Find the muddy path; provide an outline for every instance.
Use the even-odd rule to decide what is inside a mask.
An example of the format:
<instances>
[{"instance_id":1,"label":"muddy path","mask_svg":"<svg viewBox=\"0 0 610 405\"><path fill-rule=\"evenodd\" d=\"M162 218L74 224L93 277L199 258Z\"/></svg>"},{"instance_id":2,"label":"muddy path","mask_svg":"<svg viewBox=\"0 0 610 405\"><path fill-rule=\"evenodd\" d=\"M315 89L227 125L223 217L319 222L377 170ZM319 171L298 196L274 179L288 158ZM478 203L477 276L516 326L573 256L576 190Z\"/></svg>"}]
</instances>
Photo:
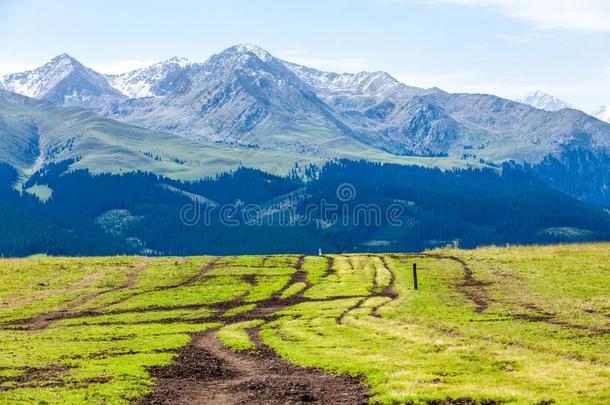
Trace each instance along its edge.
<instances>
[{"instance_id":1,"label":"muddy path","mask_svg":"<svg viewBox=\"0 0 610 405\"><path fill-rule=\"evenodd\" d=\"M217 405L240 404L302 404L306 403L327 404L368 404L368 389L355 378L326 373L320 370L299 367L279 357L261 341L258 330L254 329L250 331L250 337L257 347L256 353L240 353L224 348L215 336L215 331L209 331L194 337L192 344L183 349L174 364L151 370L151 374L158 379L154 393L140 400L140 404L213 404Z\"/></svg>"},{"instance_id":2,"label":"muddy path","mask_svg":"<svg viewBox=\"0 0 610 405\"><path fill-rule=\"evenodd\" d=\"M258 328L248 330L249 337L256 347L256 352L236 352L224 347L216 337L216 329L194 335L191 343L180 351L176 361L168 366L152 368L150 372L157 380L154 392L140 400L140 404L190 404L194 403L223 405L232 404L302 404L306 403L327 404L368 404L368 388L352 377L327 373L321 370L297 366L280 357L262 341ZM277 312L297 303L307 301L302 294L312 285L307 281L307 273L301 268L305 257L301 256L295 266L296 271L286 285L267 300L258 303L254 310L223 320L224 325L255 319L272 320ZM293 284L298 282L306 283L306 288L297 294L287 299L281 299L282 293Z\"/></svg>"},{"instance_id":3,"label":"muddy path","mask_svg":"<svg viewBox=\"0 0 610 405\"><path fill-rule=\"evenodd\" d=\"M462 268L464 275L464 281L456 286L459 291L476 305L475 312L481 314L486 310L491 300L485 288L488 284L475 279L474 275L467 262L459 257L455 256L436 254L421 254L422 256L449 260L459 263Z\"/></svg>"},{"instance_id":4,"label":"muddy path","mask_svg":"<svg viewBox=\"0 0 610 405\"><path fill-rule=\"evenodd\" d=\"M327 260L327 264L326 269L324 275L325 277L329 276L334 273L334 258L331 256L321 256L323 257Z\"/></svg>"}]
</instances>

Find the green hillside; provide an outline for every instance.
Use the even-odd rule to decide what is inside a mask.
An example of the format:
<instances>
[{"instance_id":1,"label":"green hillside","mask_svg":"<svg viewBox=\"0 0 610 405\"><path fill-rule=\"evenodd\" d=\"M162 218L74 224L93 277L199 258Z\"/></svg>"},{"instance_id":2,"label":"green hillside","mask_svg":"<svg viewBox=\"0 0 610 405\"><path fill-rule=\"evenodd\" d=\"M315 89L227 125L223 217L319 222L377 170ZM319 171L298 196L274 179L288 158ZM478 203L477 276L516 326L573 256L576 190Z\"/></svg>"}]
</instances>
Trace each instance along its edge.
<instances>
[{"instance_id":1,"label":"green hillside","mask_svg":"<svg viewBox=\"0 0 610 405\"><path fill-rule=\"evenodd\" d=\"M540 247L485 248L474 250L436 250L418 254L301 256L175 257L146 258L140 257L64 258L44 257L0 260L0 402L126 403L143 397L146 404L171 396L172 401L228 403L255 398L293 403L302 398L321 401L346 392L348 403L360 403L358 380L368 392L370 403L518 403L602 404L610 402L610 319L610 244L593 244ZM358 377L351 379L283 363L275 353L292 363ZM413 290L412 263L418 264L419 290ZM289 389L282 383L299 376Z\"/></svg>"},{"instance_id":2,"label":"green hillside","mask_svg":"<svg viewBox=\"0 0 610 405\"><path fill-rule=\"evenodd\" d=\"M80 159L73 168L87 168L94 173L119 173L139 170L160 174L177 179L198 179L235 169L240 166L254 167L275 174L287 174L297 163L302 166L310 163L317 164L336 157L428 166L453 167L464 167L465 163L454 159L442 158L400 157L385 153L345 137L339 137L335 134L312 134L292 132L281 137L282 144L298 144L312 137L318 140L318 150L314 153L306 153L249 147L221 146L205 144L167 133L149 130L101 117L89 111L73 108L64 108L0 90L0 161L8 163L21 171L24 178L44 165L69 159Z\"/></svg>"}]
</instances>

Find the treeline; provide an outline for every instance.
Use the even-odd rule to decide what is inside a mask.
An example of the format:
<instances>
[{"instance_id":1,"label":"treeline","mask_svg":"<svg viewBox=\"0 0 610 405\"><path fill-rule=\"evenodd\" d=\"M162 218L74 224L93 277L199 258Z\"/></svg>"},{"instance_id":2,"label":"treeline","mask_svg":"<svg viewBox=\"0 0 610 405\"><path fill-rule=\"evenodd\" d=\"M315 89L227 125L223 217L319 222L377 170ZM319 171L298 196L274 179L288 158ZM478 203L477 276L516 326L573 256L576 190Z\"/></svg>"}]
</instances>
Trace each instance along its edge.
<instances>
[{"instance_id":1,"label":"treeline","mask_svg":"<svg viewBox=\"0 0 610 405\"><path fill-rule=\"evenodd\" d=\"M558 189L596 206L610 209L610 156L606 150L592 150L567 146L556 156L549 155L535 165L526 164L522 167L527 173Z\"/></svg>"},{"instance_id":2,"label":"treeline","mask_svg":"<svg viewBox=\"0 0 610 405\"><path fill-rule=\"evenodd\" d=\"M245 168L195 182L180 182L148 173L136 172L117 175L106 174L94 175L85 170L67 171L72 162L49 166L29 179L25 186L46 185L53 190L52 198L44 204L26 193L20 194L11 187L18 175L10 166L0 165L0 217L4 230L0 236L0 253L6 256L22 256L37 253L80 255L135 253L167 255L216 254L316 253L320 247L324 252L415 251L450 244L471 247L487 244L524 243L551 243L575 240L610 240L610 217L605 213L535 180L521 168L506 165L501 171L468 169L445 171L418 167L349 161L333 161L320 168L303 168L308 174L305 180L296 176L278 177L257 170Z\"/></svg>"}]
</instances>

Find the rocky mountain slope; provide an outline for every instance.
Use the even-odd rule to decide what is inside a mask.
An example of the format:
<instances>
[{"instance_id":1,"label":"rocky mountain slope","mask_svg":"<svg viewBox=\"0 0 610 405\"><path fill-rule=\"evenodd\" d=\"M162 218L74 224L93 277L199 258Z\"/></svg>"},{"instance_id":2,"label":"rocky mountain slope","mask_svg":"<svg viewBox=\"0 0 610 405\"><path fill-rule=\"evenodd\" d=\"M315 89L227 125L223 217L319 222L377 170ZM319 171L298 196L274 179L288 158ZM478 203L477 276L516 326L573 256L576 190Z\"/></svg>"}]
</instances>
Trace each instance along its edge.
<instances>
[{"instance_id":1,"label":"rocky mountain slope","mask_svg":"<svg viewBox=\"0 0 610 405\"><path fill-rule=\"evenodd\" d=\"M149 98L136 100L116 106L104 112L106 116L131 122L150 128L174 132L197 141L256 146L263 148L287 151L297 149L312 153L316 153L316 147L325 141L318 134L331 134L351 138L358 137L339 118L335 112L278 60L259 48L244 46L235 46L213 56L204 63L184 72L174 83L166 96L154 99ZM302 143L298 138L299 133L316 135L317 142Z\"/></svg>"},{"instance_id":2,"label":"rocky mountain slope","mask_svg":"<svg viewBox=\"0 0 610 405\"><path fill-rule=\"evenodd\" d=\"M214 55L202 63L189 62L183 58L175 58L121 75L105 76L92 71L67 55L61 55L39 69L3 77L5 89L62 105L86 107L105 116L155 130L169 132L201 142L329 157L338 149L367 147L398 155L427 156L446 156L473 161L497 161L512 160L536 163L547 155L560 153L563 148L576 146L591 149L607 149L610 142L610 126L579 111L566 109L567 104L543 92L534 92L519 103L490 95L451 94L435 88L425 89L404 85L385 72L337 73L325 72L280 60L261 48L251 45L237 45Z\"/></svg>"},{"instance_id":3,"label":"rocky mountain slope","mask_svg":"<svg viewBox=\"0 0 610 405\"><path fill-rule=\"evenodd\" d=\"M107 76L110 85L126 96L132 98L155 97L161 97L167 95L175 81L178 77L188 69L196 67L197 63L181 57L174 57L167 60L139 69L134 70L123 74Z\"/></svg>"},{"instance_id":4,"label":"rocky mountain slope","mask_svg":"<svg viewBox=\"0 0 610 405\"><path fill-rule=\"evenodd\" d=\"M385 72L337 73L325 72L281 60L259 47L251 45L236 45L212 56L204 62L190 62L182 58L175 58L120 75L105 76L87 68L68 55L60 55L38 69L5 76L0 81L5 89L62 106L76 106L94 111L105 117L142 127L167 137L171 134L174 144L188 147L169 148L168 161L190 161L189 176L204 171L191 169L204 161L214 167L233 167L235 162L250 162L256 167L284 170L299 161L316 162L338 157L346 157L370 160L411 162L416 161L449 166L471 164L495 165L507 161L536 165L575 150L584 150L596 156L605 156L610 149L610 124L580 111L565 107L565 103L539 92L524 100L541 108L487 94L451 94L436 88L426 89L404 85ZM39 123L20 120L17 124L24 135L12 142L32 144L30 154L44 149L44 144L36 144ZM597 159L587 159L579 172L593 171L606 166ZM65 123L42 125L52 132L64 127ZM37 163L28 157L27 163L18 162L22 167L37 168ZM117 138L115 148L124 148L127 140ZM7 153L5 158L15 160L20 154ZM562 176L570 170L566 165L561 172ZM595 189L602 189L607 185L599 183ZM51 106L35 106L47 111ZM146 147L138 146L140 151L149 151ZM399 156L423 157L405 159ZM180 172L184 167L171 168ZM605 118L603 110L598 117ZM23 102L33 106L33 101Z\"/></svg>"},{"instance_id":5,"label":"rocky mountain slope","mask_svg":"<svg viewBox=\"0 0 610 405\"><path fill-rule=\"evenodd\" d=\"M151 172L172 178L192 180L234 170L243 166L258 168L270 173L286 175L297 165L304 167L310 164L320 164L326 159L319 156L293 152L285 152L233 145L219 145L203 144L175 134L150 130L103 117L85 109L60 107L48 102L31 98L0 90L0 162L7 163L18 170L22 182L39 170L51 164L72 160L71 169L86 168L93 173L123 173L133 171ZM336 148L333 153L335 157L353 159L363 158L376 161L429 166L464 166L464 162L457 161L395 156L369 147L361 143L354 142L350 147Z\"/></svg>"}]
</instances>

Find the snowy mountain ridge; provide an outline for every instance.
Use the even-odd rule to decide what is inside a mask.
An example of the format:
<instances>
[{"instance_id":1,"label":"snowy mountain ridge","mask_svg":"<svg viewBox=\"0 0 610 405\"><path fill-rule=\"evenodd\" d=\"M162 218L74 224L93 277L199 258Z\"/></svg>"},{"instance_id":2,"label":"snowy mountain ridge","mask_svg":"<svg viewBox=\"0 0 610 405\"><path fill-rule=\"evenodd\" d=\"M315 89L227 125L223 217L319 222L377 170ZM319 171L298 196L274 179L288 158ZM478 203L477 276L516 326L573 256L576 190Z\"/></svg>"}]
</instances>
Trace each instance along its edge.
<instances>
[{"instance_id":1,"label":"snowy mountain ridge","mask_svg":"<svg viewBox=\"0 0 610 405\"><path fill-rule=\"evenodd\" d=\"M108 75L107 78L112 86L126 96L131 98L160 97L166 95L173 84L174 80L186 70L201 63L181 57L173 57L165 61L159 62L149 66L118 75Z\"/></svg>"},{"instance_id":2,"label":"snowy mountain ridge","mask_svg":"<svg viewBox=\"0 0 610 405\"><path fill-rule=\"evenodd\" d=\"M50 101L63 103L63 97L77 98L110 94L118 95L117 91L111 87L106 77L84 66L78 61L67 54L61 54L39 68L24 72L5 75L1 80L6 90L34 98L44 99Z\"/></svg>"},{"instance_id":3,"label":"snowy mountain ridge","mask_svg":"<svg viewBox=\"0 0 610 405\"><path fill-rule=\"evenodd\" d=\"M412 95L424 91L423 89L408 86L400 82L387 73L380 71L373 72L343 73L326 72L300 65L284 61L284 64L301 79L310 85L315 89L323 93L331 93L362 97L386 97L403 92Z\"/></svg>"},{"instance_id":4,"label":"snowy mountain ridge","mask_svg":"<svg viewBox=\"0 0 610 405\"><path fill-rule=\"evenodd\" d=\"M542 109L548 111L558 111L564 108L571 108L572 105L558 98L551 95L540 90L538 90L525 94L515 100L521 103L530 105L536 108Z\"/></svg>"},{"instance_id":5,"label":"snowy mountain ridge","mask_svg":"<svg viewBox=\"0 0 610 405\"><path fill-rule=\"evenodd\" d=\"M330 157L337 150L368 148L397 155L448 157L476 161L504 161L509 160L535 162L550 154L559 154L567 145L580 144L593 149L610 149L610 126L577 110L566 108L567 103L540 91L533 93L521 103L486 94L447 93L437 88L424 89L403 84L385 72L334 73L322 71L281 60L258 46L246 44L233 46L211 56L203 63L176 57L123 74L105 76L90 70L68 55L60 55L38 69L6 76L3 82L9 91L18 92L62 106L75 106L92 110L103 116L150 129L172 133L204 143L216 143L261 150L293 151Z\"/></svg>"}]
</instances>

